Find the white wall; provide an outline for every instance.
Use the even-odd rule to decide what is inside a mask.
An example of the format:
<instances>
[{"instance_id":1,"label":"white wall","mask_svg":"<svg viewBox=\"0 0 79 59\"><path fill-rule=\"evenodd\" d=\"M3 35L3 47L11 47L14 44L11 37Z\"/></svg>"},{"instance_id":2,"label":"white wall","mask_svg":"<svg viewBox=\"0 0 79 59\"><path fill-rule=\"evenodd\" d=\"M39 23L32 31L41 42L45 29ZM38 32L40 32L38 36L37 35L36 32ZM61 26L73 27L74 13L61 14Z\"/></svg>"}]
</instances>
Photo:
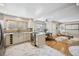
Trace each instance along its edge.
<instances>
[{"instance_id":1,"label":"white wall","mask_svg":"<svg viewBox=\"0 0 79 59\"><path fill-rule=\"evenodd\" d=\"M46 27L48 30L48 32L52 32L52 21L51 23L50 21L46 23Z\"/></svg>"},{"instance_id":2,"label":"white wall","mask_svg":"<svg viewBox=\"0 0 79 59\"><path fill-rule=\"evenodd\" d=\"M60 33L66 32L65 31L65 24L61 24L60 27Z\"/></svg>"},{"instance_id":3,"label":"white wall","mask_svg":"<svg viewBox=\"0 0 79 59\"><path fill-rule=\"evenodd\" d=\"M59 23L50 21L48 21L46 25L46 27L48 30L48 32L53 32L51 33L55 34L59 33L59 29L58 31L59 25L58 27Z\"/></svg>"}]
</instances>

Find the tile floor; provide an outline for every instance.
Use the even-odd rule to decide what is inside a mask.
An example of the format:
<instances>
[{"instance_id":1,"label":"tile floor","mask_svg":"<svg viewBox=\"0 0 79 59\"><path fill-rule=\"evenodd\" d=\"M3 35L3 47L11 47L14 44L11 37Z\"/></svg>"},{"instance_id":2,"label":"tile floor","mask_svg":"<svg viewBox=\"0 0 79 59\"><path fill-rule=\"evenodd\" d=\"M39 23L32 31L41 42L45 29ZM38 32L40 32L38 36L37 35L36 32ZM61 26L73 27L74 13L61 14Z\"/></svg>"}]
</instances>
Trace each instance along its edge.
<instances>
[{"instance_id":1,"label":"tile floor","mask_svg":"<svg viewBox=\"0 0 79 59\"><path fill-rule=\"evenodd\" d=\"M39 48L33 46L33 44L32 46L30 42L26 42L28 43L19 44L19 45L10 46L6 48L5 56L64 56L64 54L63 54L59 51L46 45L43 46L45 47Z\"/></svg>"}]
</instances>

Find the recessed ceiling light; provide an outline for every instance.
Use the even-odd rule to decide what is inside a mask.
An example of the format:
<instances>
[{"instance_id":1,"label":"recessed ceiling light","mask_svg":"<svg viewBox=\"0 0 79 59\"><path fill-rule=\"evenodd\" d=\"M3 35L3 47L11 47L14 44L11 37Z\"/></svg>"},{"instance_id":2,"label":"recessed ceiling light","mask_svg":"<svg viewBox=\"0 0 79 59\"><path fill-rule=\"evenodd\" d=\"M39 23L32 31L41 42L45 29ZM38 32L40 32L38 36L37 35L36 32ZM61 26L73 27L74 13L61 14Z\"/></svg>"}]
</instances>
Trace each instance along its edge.
<instances>
[{"instance_id":1,"label":"recessed ceiling light","mask_svg":"<svg viewBox=\"0 0 79 59\"><path fill-rule=\"evenodd\" d=\"M76 6L79 6L79 3L76 3Z\"/></svg>"}]
</instances>

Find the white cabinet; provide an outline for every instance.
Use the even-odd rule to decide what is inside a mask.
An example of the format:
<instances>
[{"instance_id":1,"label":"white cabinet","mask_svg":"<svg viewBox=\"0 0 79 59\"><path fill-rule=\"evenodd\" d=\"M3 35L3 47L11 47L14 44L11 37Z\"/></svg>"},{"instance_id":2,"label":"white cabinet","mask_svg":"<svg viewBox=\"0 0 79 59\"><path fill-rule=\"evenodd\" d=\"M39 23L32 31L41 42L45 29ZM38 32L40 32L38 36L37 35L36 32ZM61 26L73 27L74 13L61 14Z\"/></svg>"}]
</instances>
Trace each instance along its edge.
<instances>
[{"instance_id":1,"label":"white cabinet","mask_svg":"<svg viewBox=\"0 0 79 59\"><path fill-rule=\"evenodd\" d=\"M40 35L36 35L36 45L39 47L43 47L44 44L45 46L45 34L38 34Z\"/></svg>"},{"instance_id":2,"label":"white cabinet","mask_svg":"<svg viewBox=\"0 0 79 59\"><path fill-rule=\"evenodd\" d=\"M6 46L9 46L10 44L10 34L5 34L5 38L6 40L5 43L6 41Z\"/></svg>"},{"instance_id":3,"label":"white cabinet","mask_svg":"<svg viewBox=\"0 0 79 59\"><path fill-rule=\"evenodd\" d=\"M18 33L18 39L19 41L18 40L19 43L24 42L24 37L23 39L24 34L21 32L22 33Z\"/></svg>"},{"instance_id":4,"label":"white cabinet","mask_svg":"<svg viewBox=\"0 0 79 59\"><path fill-rule=\"evenodd\" d=\"M29 33L19 32L21 33L14 33L13 36L13 44L15 44L25 42L31 40L31 34Z\"/></svg>"},{"instance_id":5,"label":"white cabinet","mask_svg":"<svg viewBox=\"0 0 79 59\"><path fill-rule=\"evenodd\" d=\"M23 38L24 36L24 41L30 41L31 39L31 33L29 33L25 32Z\"/></svg>"},{"instance_id":6,"label":"white cabinet","mask_svg":"<svg viewBox=\"0 0 79 59\"><path fill-rule=\"evenodd\" d=\"M19 37L18 33L13 33L13 44L15 44L19 42L19 38L17 37Z\"/></svg>"},{"instance_id":7,"label":"white cabinet","mask_svg":"<svg viewBox=\"0 0 79 59\"><path fill-rule=\"evenodd\" d=\"M23 33L25 32L18 33L18 32L14 33L8 33L5 35L6 42L6 46L8 46L14 44L22 43L23 42L30 41L31 39L31 33L27 32ZM12 34L13 38L12 36L12 44L11 44L11 40L10 37L11 39L10 34Z\"/></svg>"}]
</instances>

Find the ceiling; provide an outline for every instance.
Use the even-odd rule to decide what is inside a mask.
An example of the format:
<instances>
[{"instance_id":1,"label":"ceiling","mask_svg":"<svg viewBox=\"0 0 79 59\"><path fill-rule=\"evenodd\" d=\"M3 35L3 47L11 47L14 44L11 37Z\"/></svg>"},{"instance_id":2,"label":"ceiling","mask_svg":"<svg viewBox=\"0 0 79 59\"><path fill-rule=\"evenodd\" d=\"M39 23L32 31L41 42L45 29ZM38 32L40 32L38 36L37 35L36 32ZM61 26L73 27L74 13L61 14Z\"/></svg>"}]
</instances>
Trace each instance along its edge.
<instances>
[{"instance_id":1,"label":"ceiling","mask_svg":"<svg viewBox=\"0 0 79 59\"><path fill-rule=\"evenodd\" d=\"M77 5L74 3L5 3L4 6L0 6L1 10L0 8L0 12L6 13L6 14L18 16L22 17L31 18L36 18L37 19L38 18L52 20L57 20L62 22L63 21L70 21L76 19L74 20L79 20L79 6L75 6Z\"/></svg>"}]
</instances>

